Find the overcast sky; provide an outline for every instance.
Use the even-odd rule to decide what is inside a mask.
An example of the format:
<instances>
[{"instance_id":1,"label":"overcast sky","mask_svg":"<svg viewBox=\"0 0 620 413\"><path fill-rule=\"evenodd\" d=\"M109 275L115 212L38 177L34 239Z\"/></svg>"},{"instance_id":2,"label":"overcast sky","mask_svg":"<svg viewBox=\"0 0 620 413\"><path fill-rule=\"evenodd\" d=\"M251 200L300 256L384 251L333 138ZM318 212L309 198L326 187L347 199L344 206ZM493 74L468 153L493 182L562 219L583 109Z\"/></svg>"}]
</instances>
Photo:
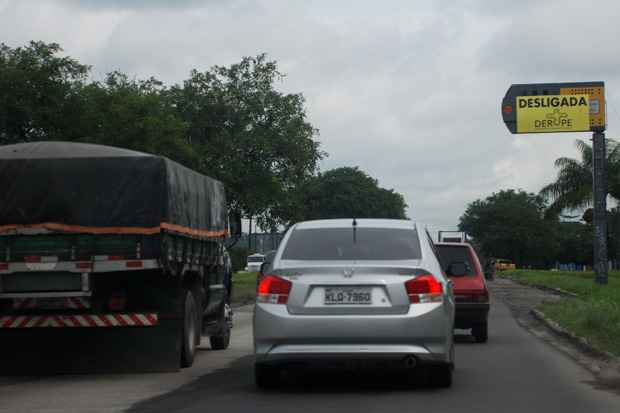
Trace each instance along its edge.
<instances>
[{"instance_id":1,"label":"overcast sky","mask_svg":"<svg viewBox=\"0 0 620 413\"><path fill-rule=\"evenodd\" d=\"M620 122L620 1L446 0L423 1L205 0L0 0L0 41L16 47L33 39L60 43L68 54L92 66L95 79L115 69L137 77L156 77L170 84L184 80L191 69L205 70L214 65L226 65L239 61L241 57L266 52L288 76L278 87L287 92L301 92L306 96L309 119L320 131L320 142L330 156L320 165L322 170L343 166L358 166L380 181L380 185L402 193L410 207L409 216L436 229L454 229L467 203L507 187L536 192L555 177L554 158L577 155L573 140L590 136L584 134L510 135L500 117L500 102L510 83L604 80L608 104L608 137L616 137Z\"/></svg>"}]
</instances>

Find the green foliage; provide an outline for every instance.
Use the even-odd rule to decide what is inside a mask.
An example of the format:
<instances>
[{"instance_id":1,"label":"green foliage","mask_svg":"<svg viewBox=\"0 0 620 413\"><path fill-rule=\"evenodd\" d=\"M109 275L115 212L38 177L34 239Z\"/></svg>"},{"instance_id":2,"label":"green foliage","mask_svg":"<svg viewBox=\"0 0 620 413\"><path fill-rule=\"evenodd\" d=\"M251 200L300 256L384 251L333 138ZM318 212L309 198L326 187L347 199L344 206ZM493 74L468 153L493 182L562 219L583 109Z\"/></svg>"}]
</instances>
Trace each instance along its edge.
<instances>
[{"instance_id":1,"label":"green foliage","mask_svg":"<svg viewBox=\"0 0 620 413\"><path fill-rule=\"evenodd\" d=\"M231 259L233 272L242 271L246 266L247 262L247 258L250 253L247 248L231 248L229 251L230 257Z\"/></svg>"},{"instance_id":2,"label":"green foliage","mask_svg":"<svg viewBox=\"0 0 620 413\"><path fill-rule=\"evenodd\" d=\"M89 70L88 66L79 64L75 59L57 56L62 50L57 43L30 42L28 46L15 48L14 49L0 42L0 144L7 144L40 140L66 140L76 137L81 132L74 126L75 114L80 112L82 104L81 91Z\"/></svg>"},{"instance_id":3,"label":"green foliage","mask_svg":"<svg viewBox=\"0 0 620 413\"><path fill-rule=\"evenodd\" d=\"M555 240L556 246L553 250L549 251L550 255L555 261L563 263L573 263L585 265L591 265L593 261L593 238L591 225L588 225L577 222L560 222L556 224L556 230L548 235L555 236Z\"/></svg>"},{"instance_id":4,"label":"green foliage","mask_svg":"<svg viewBox=\"0 0 620 413\"><path fill-rule=\"evenodd\" d=\"M550 216L556 216L564 210L581 209L592 205L593 193L592 189L593 155L592 146L581 140L576 140L576 146L580 153L580 159L562 157L555 160L555 165L558 169L557 180L543 187L540 193L545 199L552 201L546 213ZM607 139L607 148L608 192L613 198L620 199L620 143Z\"/></svg>"},{"instance_id":5,"label":"green foliage","mask_svg":"<svg viewBox=\"0 0 620 413\"><path fill-rule=\"evenodd\" d=\"M77 140L120 147L166 156L191 168L199 167L199 156L186 139L187 125L176 115L176 111L161 94L165 89L161 83L153 78L146 80L132 80L122 73L114 72L107 75L104 82L93 82L82 89L83 108L80 119L80 124L83 135Z\"/></svg>"},{"instance_id":6,"label":"green foliage","mask_svg":"<svg viewBox=\"0 0 620 413\"><path fill-rule=\"evenodd\" d=\"M580 154L580 159L562 157L555 160L555 165L558 169L557 179L543 188L540 193L546 200L552 201L546 212L547 217L557 217L562 211L587 208L592 206L593 198L593 184L592 180L593 168L593 155L592 146L581 140L577 140L576 145ZM620 199L620 143L607 138L607 156L606 161L608 180L608 193L615 199ZM608 224L610 258L620 259L620 211L616 208L609 213ZM589 209L583 215L583 219L591 223L593 210ZM592 236L592 230L590 226L590 239Z\"/></svg>"},{"instance_id":7,"label":"green foliage","mask_svg":"<svg viewBox=\"0 0 620 413\"><path fill-rule=\"evenodd\" d=\"M240 63L228 67L216 66L205 72L192 71L189 79L179 85L167 87L154 78L143 80L131 79L119 72L109 73L103 81L86 82L90 68L69 57L58 56L62 49L55 43L31 42L28 47L12 48L0 43L0 145L39 140L79 141L116 146L165 156L222 181L226 186L229 209L233 212L256 218L261 226L270 228L287 222L287 209L298 186L315 174L319 160L326 155L318 149L317 131L306 119L304 97L300 94L285 94L276 90L275 83L283 77L274 61L268 61L265 55L243 58Z\"/></svg>"},{"instance_id":8,"label":"green foliage","mask_svg":"<svg viewBox=\"0 0 620 413\"><path fill-rule=\"evenodd\" d=\"M580 298L567 298L558 302L546 303L541 306L541 310L549 317L576 334L586 338L598 348L620 355L620 271L610 272L608 285L600 286L594 282L594 275L591 271L583 272L533 271L517 270L503 272L499 275L507 275L527 284L563 289L577 294Z\"/></svg>"},{"instance_id":9,"label":"green foliage","mask_svg":"<svg viewBox=\"0 0 620 413\"><path fill-rule=\"evenodd\" d=\"M248 217L256 217L260 226L268 228L287 223L281 212L289 205L291 195L295 188L316 172L318 162L324 155L315 139L318 131L307 122L304 106L304 97L300 94L284 94L274 89L274 83L282 77L275 62L267 60L265 54L253 58L245 57L240 63L225 67L217 66L206 72L192 71L190 78L182 86L176 85L168 91L168 97L179 114L189 127L189 140L200 155L200 169L207 174L214 176L226 183L232 209L242 212Z\"/></svg>"},{"instance_id":10,"label":"green foliage","mask_svg":"<svg viewBox=\"0 0 620 413\"><path fill-rule=\"evenodd\" d=\"M306 181L299 194L297 208L290 209L297 214L296 220L326 219L335 218L383 218L406 219L406 210L407 206L402 195L392 190L380 188L377 181L356 167L344 167L328 171Z\"/></svg>"},{"instance_id":11,"label":"green foliage","mask_svg":"<svg viewBox=\"0 0 620 413\"><path fill-rule=\"evenodd\" d=\"M256 297L257 277L257 273L241 271L233 274L232 280L233 280L232 296L231 301L233 305L239 305L253 303Z\"/></svg>"},{"instance_id":12,"label":"green foliage","mask_svg":"<svg viewBox=\"0 0 620 413\"><path fill-rule=\"evenodd\" d=\"M503 190L482 200L477 200L469 204L464 214L460 217L459 230L467 233L476 240L485 255L494 257L511 259L519 266L548 266L553 255L548 253L554 249L553 240L554 222L543 219L545 205L543 199L539 196L519 190Z\"/></svg>"}]
</instances>

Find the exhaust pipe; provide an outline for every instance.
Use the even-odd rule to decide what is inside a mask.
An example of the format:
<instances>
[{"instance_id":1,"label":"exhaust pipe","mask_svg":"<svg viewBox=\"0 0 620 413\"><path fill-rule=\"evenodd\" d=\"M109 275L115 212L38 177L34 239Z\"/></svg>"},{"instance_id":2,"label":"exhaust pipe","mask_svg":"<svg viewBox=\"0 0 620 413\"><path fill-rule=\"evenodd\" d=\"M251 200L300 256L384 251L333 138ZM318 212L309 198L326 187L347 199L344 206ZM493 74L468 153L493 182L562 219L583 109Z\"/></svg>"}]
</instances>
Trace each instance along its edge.
<instances>
[{"instance_id":1,"label":"exhaust pipe","mask_svg":"<svg viewBox=\"0 0 620 413\"><path fill-rule=\"evenodd\" d=\"M408 356L406 356L403 360L403 364L406 369L412 369L416 367L417 365L417 360L414 356L410 355Z\"/></svg>"}]
</instances>

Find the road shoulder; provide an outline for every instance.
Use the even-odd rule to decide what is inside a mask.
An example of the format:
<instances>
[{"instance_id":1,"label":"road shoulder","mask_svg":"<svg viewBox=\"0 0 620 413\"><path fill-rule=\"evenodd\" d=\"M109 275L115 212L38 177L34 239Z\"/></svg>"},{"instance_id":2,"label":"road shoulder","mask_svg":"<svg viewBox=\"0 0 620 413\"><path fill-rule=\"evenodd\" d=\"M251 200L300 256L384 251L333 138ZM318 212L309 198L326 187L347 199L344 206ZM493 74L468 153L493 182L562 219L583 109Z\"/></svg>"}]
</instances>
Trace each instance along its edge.
<instances>
[{"instance_id":1,"label":"road shoulder","mask_svg":"<svg viewBox=\"0 0 620 413\"><path fill-rule=\"evenodd\" d=\"M530 287L505 278L496 278L496 281L489 282L489 288L493 298L500 299L506 303L518 324L535 336L549 344L569 357L593 374L596 379L595 387L610 390L620 395L620 363L617 358L610 358L609 356L596 351L590 351L568 335L561 334L542 319L540 311L536 315L537 307L546 302L554 302L562 298L557 292Z\"/></svg>"}]
</instances>

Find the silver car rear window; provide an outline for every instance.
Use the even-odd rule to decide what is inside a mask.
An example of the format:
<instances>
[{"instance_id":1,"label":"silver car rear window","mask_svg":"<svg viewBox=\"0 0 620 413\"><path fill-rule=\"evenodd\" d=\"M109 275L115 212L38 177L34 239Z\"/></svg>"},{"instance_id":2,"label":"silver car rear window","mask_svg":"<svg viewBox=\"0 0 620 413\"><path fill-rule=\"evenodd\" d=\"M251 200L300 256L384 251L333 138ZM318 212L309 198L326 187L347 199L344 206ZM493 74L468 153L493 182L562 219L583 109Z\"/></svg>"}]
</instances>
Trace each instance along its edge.
<instances>
[{"instance_id":1,"label":"silver car rear window","mask_svg":"<svg viewBox=\"0 0 620 413\"><path fill-rule=\"evenodd\" d=\"M321 228L317 229L310 229L294 230L289 239L283 252L282 259L289 260L408 260L421 258L420 243L416 232L412 229L382 228L357 228L354 232L353 228Z\"/></svg>"}]
</instances>

